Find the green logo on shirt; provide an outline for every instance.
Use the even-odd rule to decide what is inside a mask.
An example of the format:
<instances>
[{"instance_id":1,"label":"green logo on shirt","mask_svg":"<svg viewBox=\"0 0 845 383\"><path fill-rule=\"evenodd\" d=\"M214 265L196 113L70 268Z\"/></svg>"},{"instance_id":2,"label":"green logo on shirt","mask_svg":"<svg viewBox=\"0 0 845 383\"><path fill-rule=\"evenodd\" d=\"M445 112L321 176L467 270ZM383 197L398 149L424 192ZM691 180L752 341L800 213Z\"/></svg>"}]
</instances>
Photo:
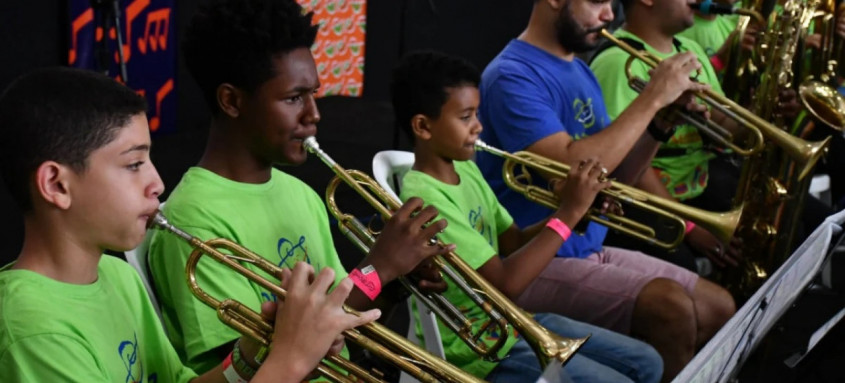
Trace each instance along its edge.
<instances>
[{"instance_id":1,"label":"green logo on shirt","mask_svg":"<svg viewBox=\"0 0 845 383\"><path fill-rule=\"evenodd\" d=\"M126 340L121 342L118 347L118 352L122 360L127 371L127 374L125 380L126 383L139 383L144 381L144 370L142 362L138 358L138 348L137 334L133 334L134 341ZM147 382L153 382L157 381L157 374L153 373L147 378Z\"/></svg>"},{"instance_id":2,"label":"green logo on shirt","mask_svg":"<svg viewBox=\"0 0 845 383\"><path fill-rule=\"evenodd\" d=\"M308 254L307 246L305 245L306 239L303 234L296 243L288 239L283 237L278 240L277 247L277 252L281 260L277 266L292 268L299 261L305 262L311 264L310 258Z\"/></svg>"},{"instance_id":3,"label":"green logo on shirt","mask_svg":"<svg viewBox=\"0 0 845 383\"><path fill-rule=\"evenodd\" d=\"M575 113L576 119L582 125L585 130L591 128L595 123L595 115L593 109L592 99L588 98L586 102L582 101L581 99L577 99L574 101L572 106Z\"/></svg>"},{"instance_id":4,"label":"green logo on shirt","mask_svg":"<svg viewBox=\"0 0 845 383\"><path fill-rule=\"evenodd\" d=\"M482 207L478 206L477 210L470 210L468 217L470 225L484 237L488 242L493 247L492 229L490 227L490 225L485 222L482 212Z\"/></svg>"}]
</instances>

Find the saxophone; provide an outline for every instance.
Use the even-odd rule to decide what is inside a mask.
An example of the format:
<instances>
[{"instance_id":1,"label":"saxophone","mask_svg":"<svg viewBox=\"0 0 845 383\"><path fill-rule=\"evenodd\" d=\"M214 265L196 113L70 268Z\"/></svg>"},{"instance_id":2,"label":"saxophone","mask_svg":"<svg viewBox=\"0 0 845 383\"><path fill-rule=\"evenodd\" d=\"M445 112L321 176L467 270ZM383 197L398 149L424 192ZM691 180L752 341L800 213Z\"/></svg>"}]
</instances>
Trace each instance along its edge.
<instances>
[{"instance_id":1,"label":"saxophone","mask_svg":"<svg viewBox=\"0 0 845 383\"><path fill-rule=\"evenodd\" d=\"M780 147L769 141L763 151L746 159L740 177L738 189L733 202L735 206L745 206L745 212L735 235L742 240L743 259L738 267L721 272L718 277L721 283L732 292L738 300L749 297L786 259L791 252L796 230L795 222L800 215L811 177L800 177L798 162ZM769 28L761 34L761 39L758 43L760 64L762 69L750 108L752 112L795 135L786 125L786 121L776 113L776 101L781 90L793 88L795 76L794 67L796 60L801 60L806 33L820 0L788 0L783 4L782 13L772 12L769 16ZM825 150L830 136L818 146L819 150Z\"/></svg>"}]
</instances>

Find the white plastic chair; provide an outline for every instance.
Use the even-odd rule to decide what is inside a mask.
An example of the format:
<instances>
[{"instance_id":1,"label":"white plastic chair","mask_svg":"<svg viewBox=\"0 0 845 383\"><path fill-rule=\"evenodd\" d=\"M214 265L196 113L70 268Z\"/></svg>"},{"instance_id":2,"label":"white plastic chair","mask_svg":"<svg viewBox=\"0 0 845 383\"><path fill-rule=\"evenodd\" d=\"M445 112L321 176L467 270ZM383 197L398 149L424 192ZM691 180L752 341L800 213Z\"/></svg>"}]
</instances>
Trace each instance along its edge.
<instances>
[{"instance_id":1,"label":"white plastic chair","mask_svg":"<svg viewBox=\"0 0 845 383\"><path fill-rule=\"evenodd\" d=\"M829 175L825 174L818 174L813 176L809 189L809 193L819 199L823 202L829 206L831 206L832 202L832 198L831 194L830 185L831 181Z\"/></svg>"},{"instance_id":2,"label":"white plastic chair","mask_svg":"<svg viewBox=\"0 0 845 383\"><path fill-rule=\"evenodd\" d=\"M397 199L401 185L401 180L414 164L414 153L403 151L390 150L378 152L373 159L373 174L376 181L389 193ZM430 353L445 359L445 354L435 315L424 303L417 301L420 317L420 321L424 338L422 342ZM411 318L407 337L417 344L421 344L421 340L417 338L415 331L415 321L411 298L407 302ZM400 382L414 381L408 375L403 373Z\"/></svg>"}]
</instances>

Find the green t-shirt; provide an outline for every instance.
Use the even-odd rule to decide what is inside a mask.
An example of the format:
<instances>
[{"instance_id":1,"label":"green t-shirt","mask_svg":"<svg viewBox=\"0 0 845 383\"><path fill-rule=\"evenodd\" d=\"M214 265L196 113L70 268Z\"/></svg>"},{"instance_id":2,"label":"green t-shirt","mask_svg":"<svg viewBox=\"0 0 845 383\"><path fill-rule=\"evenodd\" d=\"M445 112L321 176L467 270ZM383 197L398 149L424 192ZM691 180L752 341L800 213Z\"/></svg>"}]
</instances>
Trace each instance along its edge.
<instances>
[{"instance_id":1,"label":"green t-shirt","mask_svg":"<svg viewBox=\"0 0 845 383\"><path fill-rule=\"evenodd\" d=\"M165 204L163 211L172 224L201 239L227 238L281 266L292 268L297 261L307 261L318 271L326 267L336 270L336 282L347 276L334 247L325 206L321 198L308 186L296 178L274 169L268 183L252 184L234 182L202 168L194 167L188 170ZM216 312L194 297L185 282L185 265L191 249L184 241L169 233L155 232L149 250L149 265L168 335L182 360L197 372L205 372L221 362L210 351L237 338L239 334L220 321ZM263 288L212 259L204 256L197 268L197 280L200 287L216 299L233 298L258 311L262 302L276 299ZM247 268L269 277L255 266L244 264Z\"/></svg>"},{"instance_id":2,"label":"green t-shirt","mask_svg":"<svg viewBox=\"0 0 845 383\"><path fill-rule=\"evenodd\" d=\"M740 17L736 15L717 15L714 19L710 20L703 18L698 15L695 15L694 25L687 29L677 35L693 41L700 45L708 56L714 56L727 40L728 36L736 29Z\"/></svg>"},{"instance_id":3,"label":"green t-shirt","mask_svg":"<svg viewBox=\"0 0 845 383\"><path fill-rule=\"evenodd\" d=\"M454 161L454 167L460 177L460 184L456 185L445 184L424 173L413 170L409 171L403 179L400 197L404 202L415 196L423 199L427 205L434 205L440 213L438 217L448 220L448 226L439 237L446 243L453 243L457 245L456 251L467 264L476 270L498 253L498 236L512 225L513 220L505 208L500 205L495 195L486 182L476 164L471 161ZM483 361L450 329L438 321L440 331L447 359L452 364L482 379L491 372L497 363ZM473 328L476 332L488 319L487 315L464 294L451 280L447 278L448 288L444 295L450 302L456 305L473 323ZM498 354L503 358L517 340L515 332L511 329L509 338ZM422 334L418 325L418 337ZM487 339L492 343L496 338Z\"/></svg>"},{"instance_id":4,"label":"green t-shirt","mask_svg":"<svg viewBox=\"0 0 845 383\"><path fill-rule=\"evenodd\" d=\"M4 382L185 382L195 377L194 372L183 366L166 336L141 280L133 268L119 259L103 255L98 266L98 278L96 282L86 285L63 283L28 270L11 270L8 265L0 274L0 374Z\"/></svg>"},{"instance_id":5,"label":"green t-shirt","mask_svg":"<svg viewBox=\"0 0 845 383\"><path fill-rule=\"evenodd\" d=\"M669 141L661 145L661 150L652 162L652 167L656 168L659 178L673 197L684 200L696 197L702 193L708 182L708 161L715 156L703 148L703 142L696 127L681 124ZM616 119L639 94L629 86L625 71L625 63L630 54L615 46L602 51L590 64L602 89L608 113L612 119ZM688 39L681 37L676 37L682 51L690 51L696 54L702 66L702 71L697 80L711 85L713 91L723 94L718 78L707 56L699 45ZM647 80L650 67L636 59L631 66L631 74ZM673 47L673 53L661 53L643 43L647 51L663 59L678 53L677 48ZM624 30L620 29L613 34L620 38L630 38L641 43L641 39Z\"/></svg>"}]
</instances>

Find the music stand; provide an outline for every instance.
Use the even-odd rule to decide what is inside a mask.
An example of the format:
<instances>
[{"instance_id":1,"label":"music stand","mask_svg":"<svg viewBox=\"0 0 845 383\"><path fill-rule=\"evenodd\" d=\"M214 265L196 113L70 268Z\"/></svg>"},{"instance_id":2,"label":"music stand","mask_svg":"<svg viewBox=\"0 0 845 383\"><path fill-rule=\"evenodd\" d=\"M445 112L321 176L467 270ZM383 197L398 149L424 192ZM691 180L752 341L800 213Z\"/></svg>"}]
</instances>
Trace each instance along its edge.
<instances>
[{"instance_id":1,"label":"music stand","mask_svg":"<svg viewBox=\"0 0 845 383\"><path fill-rule=\"evenodd\" d=\"M672 382L680 382L724 383L735 377L739 369L751 353L759 344L763 337L786 311L815 277L829 255L828 249L834 235L842 232L842 224L845 220L845 210L827 218L784 263L737 312L678 375Z\"/></svg>"}]
</instances>

